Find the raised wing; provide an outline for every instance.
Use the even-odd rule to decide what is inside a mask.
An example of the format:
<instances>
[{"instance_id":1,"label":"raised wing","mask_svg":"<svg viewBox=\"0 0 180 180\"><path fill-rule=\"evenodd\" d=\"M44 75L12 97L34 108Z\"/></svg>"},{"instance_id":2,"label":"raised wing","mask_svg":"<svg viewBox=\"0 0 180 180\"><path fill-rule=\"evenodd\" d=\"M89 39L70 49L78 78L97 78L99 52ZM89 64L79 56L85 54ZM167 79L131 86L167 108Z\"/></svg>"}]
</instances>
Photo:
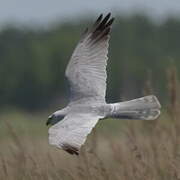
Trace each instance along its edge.
<instances>
[{"instance_id":1,"label":"raised wing","mask_svg":"<svg viewBox=\"0 0 180 180\"><path fill-rule=\"evenodd\" d=\"M88 99L92 98L93 100L100 101L105 101L106 86L106 80L107 76L106 71L108 48L109 35L110 31L114 18L110 18L110 13L103 19L101 14L93 26L90 30L86 30L77 46L74 51L66 70L66 75L70 83L71 93L71 101L75 101L83 99Z\"/></svg>"},{"instance_id":2,"label":"raised wing","mask_svg":"<svg viewBox=\"0 0 180 180\"><path fill-rule=\"evenodd\" d=\"M80 114L69 114L61 121L49 128L49 142L51 145L55 145L57 147L66 151L71 154L76 154L78 156L81 145L83 145L85 141L87 136L91 131L92 129L96 124L101 117L89 114L82 114L78 113Z\"/></svg>"}]
</instances>

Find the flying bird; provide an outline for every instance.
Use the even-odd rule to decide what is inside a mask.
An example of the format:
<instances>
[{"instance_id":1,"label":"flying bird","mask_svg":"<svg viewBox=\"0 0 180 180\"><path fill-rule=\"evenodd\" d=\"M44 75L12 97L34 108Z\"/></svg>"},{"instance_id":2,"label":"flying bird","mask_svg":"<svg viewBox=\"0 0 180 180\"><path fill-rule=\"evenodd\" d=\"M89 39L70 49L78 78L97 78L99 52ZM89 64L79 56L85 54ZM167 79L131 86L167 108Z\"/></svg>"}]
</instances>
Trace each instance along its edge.
<instances>
[{"instance_id":1,"label":"flying bird","mask_svg":"<svg viewBox=\"0 0 180 180\"><path fill-rule=\"evenodd\" d=\"M85 142L88 135L99 120L108 118L127 119L155 120L160 114L160 104L157 98L153 95L151 95L128 101L110 104L106 103L105 97L106 93L106 81L107 77L106 68L108 57L107 58L110 35L110 32L114 18L112 18L110 13L105 17L101 14L90 29L86 29L82 35L75 49L67 66L65 74L70 84L70 88L71 96L69 104L64 108L55 112L48 117L47 125L52 125L49 129L49 143L72 154L78 155L81 147Z\"/></svg>"}]
</instances>

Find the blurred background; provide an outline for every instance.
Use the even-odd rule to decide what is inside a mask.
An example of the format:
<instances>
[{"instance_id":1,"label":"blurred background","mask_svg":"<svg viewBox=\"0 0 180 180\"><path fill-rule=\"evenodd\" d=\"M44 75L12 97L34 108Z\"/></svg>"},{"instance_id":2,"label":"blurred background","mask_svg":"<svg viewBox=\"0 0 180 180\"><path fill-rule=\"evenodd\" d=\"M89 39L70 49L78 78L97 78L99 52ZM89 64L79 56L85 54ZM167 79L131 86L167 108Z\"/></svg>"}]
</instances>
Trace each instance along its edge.
<instances>
[{"instance_id":1,"label":"blurred background","mask_svg":"<svg viewBox=\"0 0 180 180\"><path fill-rule=\"evenodd\" d=\"M56 1L50 2L45 0L31 1L16 0L12 2L7 0L1 3L0 12L0 70L1 74L0 79L0 105L1 109L6 107L19 108L23 110L32 111L46 110L56 104L61 105L67 104L68 94L68 89L64 74L65 68L83 30L88 26L90 26L100 13L105 13L112 12L112 15L116 17L112 32L109 52L108 77L107 100L109 102L123 98L128 99L142 96L144 88L148 79L151 79L152 87L154 92L164 104L167 100L166 71L172 62L180 69L180 64L179 60L180 54L179 48L180 14L180 3L177 1L153 1L129 0L120 1L116 0L110 1L84 2L80 0L74 1Z\"/></svg>"},{"instance_id":2,"label":"blurred background","mask_svg":"<svg viewBox=\"0 0 180 180\"><path fill-rule=\"evenodd\" d=\"M178 135L170 134L172 129L169 124L178 127L176 122L171 122L178 119L178 72L180 68L180 4L179 0L170 1L166 0L106 0L86 1L78 0L74 1L56 0L51 1L47 0L30 1L24 0L0 1L0 127L1 133L0 142L3 147L0 151L2 157L0 166L2 171L1 175L1 179L7 179L10 173L16 179L27 177L34 179L42 177L45 179L49 179L58 177L80 179L80 175L72 175L58 169L59 174L55 173L56 167L50 175L46 171L48 167L57 164L57 158L69 158L66 153L60 152L48 146L47 137L47 129L44 125L49 114L65 106L68 102L69 94L67 82L64 75L65 69L73 50L77 43L81 34L86 27L90 26L100 13L106 14L110 11L116 19L112 29L109 52L107 90L107 102L112 102L137 98L149 94L155 94L159 99L163 106L161 119L154 124L134 123L133 128L129 125L129 121L123 122L110 120L104 123L99 123L97 128L100 133L99 137L102 147L107 146L107 142L102 138L109 136L117 139L123 127L132 133L132 137L134 137L134 133L140 137L139 142L150 141L154 143L155 139L153 135L148 133L152 133L151 129L159 128L163 123L163 128L153 133L158 134L162 132L175 139L170 139L170 142L178 140ZM160 162L160 170L152 173L155 177L164 177L162 172L164 168ZM158 152L162 154L162 148L148 153L154 154L154 163ZM123 136L121 145L126 147L125 139L130 136ZM91 178L91 173L85 169L83 179L86 175ZM23 159L21 167L14 164L22 158ZM82 163L88 154L84 149L84 157L81 158ZM22 168L26 169L28 173L24 174L20 173ZM107 151L114 155L117 148ZM143 133L147 133L147 139L141 139ZM46 162L48 166L41 168L40 164ZM114 140L110 140L111 146L118 143ZM71 159L68 162L76 164L77 160ZM40 160L33 159L35 154L39 156ZM7 155L8 151L12 156L10 160ZM154 146L162 142L161 138ZM179 153L179 147L173 147ZM108 172L102 179L108 178ZM100 165L103 166L100 160L96 159ZM126 168L125 166L121 173L124 174ZM49 158L48 164L46 158L47 153ZM29 169L32 169L32 174L29 175ZM175 154L168 151L170 156ZM169 144L170 150L174 149ZM74 174L78 172L78 166ZM100 174L104 170L100 168ZM171 173L166 177L172 177ZM134 129L141 133L134 132ZM117 170L115 164L114 171ZM175 128L172 132L176 132ZM120 162L124 161L120 158ZM121 177L120 174L116 177ZM35 171L39 168L38 172Z\"/></svg>"}]
</instances>

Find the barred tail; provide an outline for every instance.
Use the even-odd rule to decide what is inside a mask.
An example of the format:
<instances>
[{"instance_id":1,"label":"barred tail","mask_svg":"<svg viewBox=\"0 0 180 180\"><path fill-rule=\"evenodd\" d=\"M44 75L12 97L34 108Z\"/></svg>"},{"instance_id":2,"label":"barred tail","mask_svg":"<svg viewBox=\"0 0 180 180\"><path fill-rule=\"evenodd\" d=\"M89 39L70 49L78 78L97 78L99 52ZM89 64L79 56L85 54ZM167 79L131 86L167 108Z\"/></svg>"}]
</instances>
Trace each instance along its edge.
<instances>
[{"instance_id":1,"label":"barred tail","mask_svg":"<svg viewBox=\"0 0 180 180\"><path fill-rule=\"evenodd\" d=\"M160 110L161 106L157 98L153 95L149 95L144 97L128 101L112 104L113 110L111 114L111 117L115 118L128 119L134 119L149 120L153 120L157 118L160 114Z\"/></svg>"}]
</instances>

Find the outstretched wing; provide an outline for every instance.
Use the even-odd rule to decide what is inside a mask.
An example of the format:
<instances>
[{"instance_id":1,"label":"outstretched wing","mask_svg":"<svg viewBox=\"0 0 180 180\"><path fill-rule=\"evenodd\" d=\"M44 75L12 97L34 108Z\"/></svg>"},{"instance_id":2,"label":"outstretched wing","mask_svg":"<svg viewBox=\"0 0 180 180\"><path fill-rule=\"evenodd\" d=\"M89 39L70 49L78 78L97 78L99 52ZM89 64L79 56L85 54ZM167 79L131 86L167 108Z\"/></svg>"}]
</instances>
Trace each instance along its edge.
<instances>
[{"instance_id":1,"label":"outstretched wing","mask_svg":"<svg viewBox=\"0 0 180 180\"><path fill-rule=\"evenodd\" d=\"M64 150L71 154L76 154L78 156L81 145L83 145L85 141L87 136L91 131L92 129L96 124L101 117L89 114L77 114L71 113L73 114L68 114L63 120L54 125L50 128L49 129L49 143L52 145L54 145L59 148Z\"/></svg>"},{"instance_id":2,"label":"outstretched wing","mask_svg":"<svg viewBox=\"0 0 180 180\"><path fill-rule=\"evenodd\" d=\"M101 14L93 26L90 30L86 30L77 46L74 51L66 70L66 76L70 82L71 94L71 101L80 100L86 98L91 98L94 100L98 100L105 101L106 85L106 80L107 76L106 71L108 48L109 35L110 31L114 18L110 18L110 12L104 19Z\"/></svg>"}]
</instances>

